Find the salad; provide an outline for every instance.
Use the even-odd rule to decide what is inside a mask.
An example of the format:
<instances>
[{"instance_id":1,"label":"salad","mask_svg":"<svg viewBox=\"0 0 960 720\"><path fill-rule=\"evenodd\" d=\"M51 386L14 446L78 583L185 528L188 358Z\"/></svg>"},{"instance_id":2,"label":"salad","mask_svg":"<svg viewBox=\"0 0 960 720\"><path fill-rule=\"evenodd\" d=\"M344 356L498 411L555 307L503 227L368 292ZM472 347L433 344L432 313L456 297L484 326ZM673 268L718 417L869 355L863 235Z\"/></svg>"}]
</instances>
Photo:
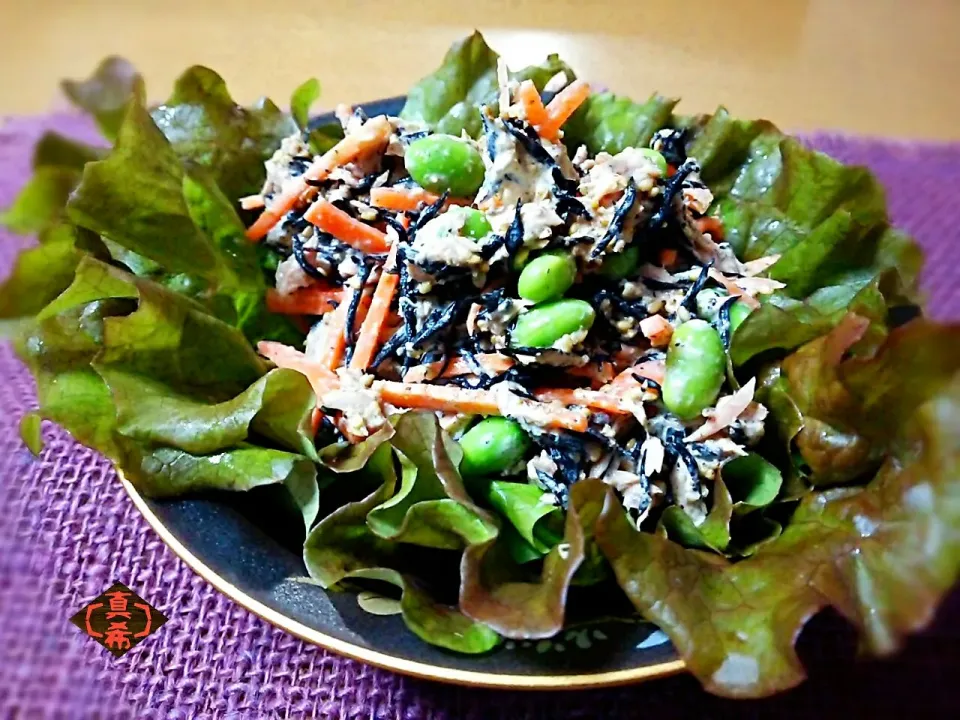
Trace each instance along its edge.
<instances>
[{"instance_id":1,"label":"salad","mask_svg":"<svg viewBox=\"0 0 960 720\"><path fill-rule=\"evenodd\" d=\"M369 115L360 107L337 107L335 124L312 124L309 110L320 94L316 79L297 88L288 114L266 99L249 109L234 104L221 77L201 66L185 71L166 104L148 108L140 75L122 59L108 59L88 81L64 83L66 94L96 120L109 149L48 133L36 147L34 177L0 219L14 231L38 235L0 290L0 313L14 324L17 351L37 377L39 408L21 423L25 442L39 450L40 418L50 419L108 457L142 493L154 497L282 485L303 520L305 566L313 581L332 589L393 586L407 627L425 641L461 653L491 652L506 639L548 638L563 630L570 598L621 598L667 633L690 669L711 692L754 697L790 687L804 678L792 644L809 616L831 605L858 627L868 650L885 654L927 620L960 571L960 357L952 349L960 329L918 316L917 278L923 259L912 240L889 225L882 190L871 174L806 148L765 121L739 121L722 108L710 115L680 116L675 100L656 95L642 103L593 90L555 55L540 66L511 71L477 33L452 47L440 68L412 89L399 116Z\"/></svg>"}]
</instances>

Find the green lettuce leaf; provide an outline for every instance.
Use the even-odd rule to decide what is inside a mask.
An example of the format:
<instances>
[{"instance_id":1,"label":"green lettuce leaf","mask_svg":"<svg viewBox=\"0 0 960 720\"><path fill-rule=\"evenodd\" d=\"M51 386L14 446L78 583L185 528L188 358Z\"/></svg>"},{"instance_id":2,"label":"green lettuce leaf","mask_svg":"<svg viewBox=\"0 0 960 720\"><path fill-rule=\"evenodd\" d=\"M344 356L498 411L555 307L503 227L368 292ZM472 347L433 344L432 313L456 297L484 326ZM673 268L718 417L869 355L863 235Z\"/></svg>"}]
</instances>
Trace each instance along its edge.
<instances>
[{"instance_id":1,"label":"green lettuce leaf","mask_svg":"<svg viewBox=\"0 0 960 720\"><path fill-rule=\"evenodd\" d=\"M142 443L175 447L197 455L208 454L242 443L253 434L308 457L315 456L311 433L311 416L316 403L313 392L306 378L295 371L279 369L270 371L234 398L220 403L207 403L171 392L169 387L150 378L105 366L94 366L111 391L117 414L117 433Z\"/></svg>"},{"instance_id":2,"label":"green lettuce leaf","mask_svg":"<svg viewBox=\"0 0 960 720\"><path fill-rule=\"evenodd\" d=\"M467 545L484 542L496 536L498 527L493 517L474 503L464 487L457 468L461 458L460 447L441 431L435 414L428 412L409 412L398 417L391 443L396 450L403 468L400 487L391 499L371 510L366 519L371 530L384 539L444 549L459 549Z\"/></svg>"},{"instance_id":3,"label":"green lettuce leaf","mask_svg":"<svg viewBox=\"0 0 960 720\"><path fill-rule=\"evenodd\" d=\"M83 253L76 246L76 239L71 232L66 232L48 242L21 252L17 257L10 275L0 286L0 318L16 318L36 315L39 311L68 287L73 281L74 273Z\"/></svg>"},{"instance_id":4,"label":"green lettuce leaf","mask_svg":"<svg viewBox=\"0 0 960 720\"><path fill-rule=\"evenodd\" d=\"M292 94L290 102L291 114L293 118L301 130L306 130L310 119L310 109L319 98L321 94L321 86L319 81L315 78L310 78L295 89Z\"/></svg>"},{"instance_id":5,"label":"green lettuce leaf","mask_svg":"<svg viewBox=\"0 0 960 720\"><path fill-rule=\"evenodd\" d=\"M730 523L733 513L733 503L730 493L722 479L718 479L712 486L713 505L704 521L698 527L679 506L671 505L665 509L660 521L668 536L686 547L714 550L721 553L727 549L731 539Z\"/></svg>"},{"instance_id":6,"label":"green lettuce leaf","mask_svg":"<svg viewBox=\"0 0 960 720\"><path fill-rule=\"evenodd\" d=\"M33 157L33 168L48 166L64 167L81 170L86 163L102 159L105 154L104 148L88 145L64 136L52 131L47 131L35 145Z\"/></svg>"},{"instance_id":7,"label":"green lettuce leaf","mask_svg":"<svg viewBox=\"0 0 960 720\"><path fill-rule=\"evenodd\" d=\"M0 223L13 232L21 234L30 234L37 233L59 222L63 216L68 197L80 179L80 173L76 168L61 166L44 166L36 169L33 175L21 190L11 206L0 212Z\"/></svg>"},{"instance_id":8,"label":"green lettuce leaf","mask_svg":"<svg viewBox=\"0 0 960 720\"><path fill-rule=\"evenodd\" d=\"M472 620L456 608L435 602L420 586L414 577L386 568L375 568L354 571L351 577L390 583L401 590L400 606L405 624L416 635L427 642L452 651L469 654L478 654L490 651L500 644L501 638L493 629Z\"/></svg>"},{"instance_id":9,"label":"green lettuce leaf","mask_svg":"<svg viewBox=\"0 0 960 720\"><path fill-rule=\"evenodd\" d=\"M61 87L72 103L94 117L102 134L110 141L115 141L128 104L132 98L142 102L145 97L145 88L143 78L128 61L120 57L112 56L102 61L89 79L81 81L65 80L61 83Z\"/></svg>"},{"instance_id":10,"label":"green lettuce leaf","mask_svg":"<svg viewBox=\"0 0 960 720\"><path fill-rule=\"evenodd\" d=\"M498 90L496 70L499 55L489 47L480 33L475 31L471 36L454 44L446 54L440 67L409 90L405 104L400 114L402 118L420 123L438 132L457 135L464 131L475 138L482 131L480 108L496 102ZM564 71L570 80L575 78L573 71L555 55L550 55L543 65L527 67L510 75L519 80L531 79L539 90L558 72Z\"/></svg>"},{"instance_id":11,"label":"green lettuce leaf","mask_svg":"<svg viewBox=\"0 0 960 720\"><path fill-rule=\"evenodd\" d=\"M302 336L286 319L268 313L265 306L265 284L254 247L244 238L244 227L229 199L203 167L193 166L189 171L142 105L132 103L120 128L116 146L105 159L85 165L82 178L66 208L72 222L103 237L115 259L134 271L204 303L212 313L243 330L251 340L268 339L297 343Z\"/></svg>"},{"instance_id":12,"label":"green lettuce leaf","mask_svg":"<svg viewBox=\"0 0 960 720\"><path fill-rule=\"evenodd\" d=\"M921 320L895 330L875 354L842 360L844 350L857 335L844 323L829 337L803 348L783 364L799 406L815 408L857 438L870 438L871 445L855 465L860 474L872 467L877 473L867 486L808 493L780 535L775 523L768 524L770 532L748 559L732 564L719 557L681 548L661 537L636 531L611 492L596 527L596 539L613 567L620 584L641 613L665 630L690 668L711 692L734 696L761 696L796 685L804 676L792 644L807 618L831 604L860 629L870 650L881 653L894 651L903 635L925 624L943 591L960 575L960 486L954 481L960 468L960 360L952 350L959 328L940 326ZM861 409L869 402L893 403L882 419L865 416ZM902 388L893 378L909 377L914 379L909 398L893 398ZM851 464L839 455L824 464L826 473Z\"/></svg>"},{"instance_id":13,"label":"green lettuce leaf","mask_svg":"<svg viewBox=\"0 0 960 720\"><path fill-rule=\"evenodd\" d=\"M233 199L258 192L265 178L264 163L279 146L282 139L298 131L296 122L269 100L263 99L251 108L241 107L233 101L222 78L209 68L194 65L177 78L171 98L151 112L152 118L179 158L188 163L205 168L227 197Z\"/></svg>"},{"instance_id":14,"label":"green lettuce leaf","mask_svg":"<svg viewBox=\"0 0 960 720\"><path fill-rule=\"evenodd\" d=\"M574 150L580 145L585 145L592 154L603 151L615 154L629 147L647 147L655 132L670 124L673 110L679 100L654 94L645 103L636 103L629 99L606 92L591 95L563 127L566 145Z\"/></svg>"},{"instance_id":15,"label":"green lettuce leaf","mask_svg":"<svg viewBox=\"0 0 960 720\"><path fill-rule=\"evenodd\" d=\"M565 520L563 541L551 549L544 558L540 575L531 577L530 570L513 562L509 547L498 538L467 547L464 552L461 567L460 608L464 614L507 637L519 639L534 639L552 637L563 628L567 594L573 578L584 557L584 529L573 500ZM571 487L571 497L578 497L590 487L589 481L581 481Z\"/></svg>"},{"instance_id":16,"label":"green lettuce leaf","mask_svg":"<svg viewBox=\"0 0 960 720\"><path fill-rule=\"evenodd\" d=\"M341 505L317 523L308 536L304 548L304 562L310 576L326 588L333 587L358 570L376 568L389 563L396 549L396 544L380 537L368 527L367 518L369 512L393 496L397 485L397 476L394 468L393 451L389 444L382 442L371 455L366 470L380 476L381 484L363 499Z\"/></svg>"},{"instance_id":17,"label":"green lettuce leaf","mask_svg":"<svg viewBox=\"0 0 960 720\"><path fill-rule=\"evenodd\" d=\"M486 499L495 510L512 524L522 539L534 549L537 556L542 556L551 550L562 538L562 512L557 506L542 502L544 491L533 485L515 482L493 481L487 486Z\"/></svg>"}]
</instances>

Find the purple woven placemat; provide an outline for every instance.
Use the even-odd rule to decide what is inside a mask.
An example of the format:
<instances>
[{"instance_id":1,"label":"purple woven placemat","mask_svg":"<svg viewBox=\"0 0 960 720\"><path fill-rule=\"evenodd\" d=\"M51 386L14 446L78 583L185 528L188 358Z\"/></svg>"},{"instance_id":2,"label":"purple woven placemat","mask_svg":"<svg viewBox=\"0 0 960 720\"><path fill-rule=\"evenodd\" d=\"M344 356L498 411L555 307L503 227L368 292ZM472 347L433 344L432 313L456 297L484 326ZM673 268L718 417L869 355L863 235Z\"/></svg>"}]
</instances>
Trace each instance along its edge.
<instances>
[{"instance_id":1,"label":"purple woven placemat","mask_svg":"<svg viewBox=\"0 0 960 720\"><path fill-rule=\"evenodd\" d=\"M676 717L845 715L855 717L924 713L928 717L945 717L958 708L953 683L960 675L960 597L956 593L941 612L934 630L912 640L895 661L851 663L848 629L829 618L818 618L800 641L813 675L803 687L775 698L748 704L707 697L690 677L680 676L635 687L566 694L504 692L462 689L406 678L331 654L274 628L221 595L180 561L143 521L119 485L111 465L52 425L44 424L45 450L36 461L18 439L17 425L23 413L36 405L32 379L4 343L0 354L0 717L335 718L424 720L516 718ZM924 245L928 259L924 280L933 316L944 319L960 315L956 252L960 241L960 145L912 144L825 135L810 137L810 143L842 160L872 166L889 190L892 217ZM165 627L117 660L67 622L72 614L116 580L130 586L170 618ZM93 139L92 127L79 117L61 116L11 119L0 126L0 208L8 204L27 176L32 145L45 129ZM4 275L24 240L0 235L0 275Z\"/></svg>"}]
</instances>

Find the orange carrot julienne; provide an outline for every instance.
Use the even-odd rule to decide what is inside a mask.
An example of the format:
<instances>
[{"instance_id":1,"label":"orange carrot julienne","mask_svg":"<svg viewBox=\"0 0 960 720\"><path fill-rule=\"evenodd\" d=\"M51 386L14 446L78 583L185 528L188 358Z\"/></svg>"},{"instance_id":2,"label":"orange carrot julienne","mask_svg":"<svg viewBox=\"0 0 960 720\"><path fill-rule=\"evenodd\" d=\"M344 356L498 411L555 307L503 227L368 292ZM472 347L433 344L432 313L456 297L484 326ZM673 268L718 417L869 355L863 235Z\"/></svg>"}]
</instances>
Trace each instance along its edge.
<instances>
[{"instance_id":1,"label":"orange carrot julienne","mask_svg":"<svg viewBox=\"0 0 960 720\"><path fill-rule=\"evenodd\" d=\"M527 121L532 125L539 126L546 123L548 116L537 88L531 80L525 80L520 85L517 92L517 97L525 112Z\"/></svg>"},{"instance_id":2,"label":"orange carrot julienne","mask_svg":"<svg viewBox=\"0 0 960 720\"><path fill-rule=\"evenodd\" d=\"M370 189L370 203L373 206L398 212L418 210L424 204L429 205L435 203L440 197L421 188L382 187Z\"/></svg>"},{"instance_id":3,"label":"orange carrot julienne","mask_svg":"<svg viewBox=\"0 0 960 720\"><path fill-rule=\"evenodd\" d=\"M652 315L640 321L639 328L643 335L651 341L651 344L657 347L667 345L672 337L673 329L669 322L662 315Z\"/></svg>"},{"instance_id":4,"label":"orange carrot julienne","mask_svg":"<svg viewBox=\"0 0 960 720\"><path fill-rule=\"evenodd\" d=\"M272 199L270 204L253 224L245 232L249 240L256 241L262 239L296 203L301 196L311 190L307 180L325 180L334 169L352 162L362 156L377 150L386 144L393 128L386 116L378 116L368 120L358 132L346 137L310 165L302 175L290 181L282 191Z\"/></svg>"},{"instance_id":5,"label":"orange carrot julienne","mask_svg":"<svg viewBox=\"0 0 960 720\"><path fill-rule=\"evenodd\" d=\"M599 363L592 362L586 365L577 367L572 367L567 370L567 374L573 377L584 378L589 379L594 388L598 388L603 385L610 382L614 377L614 367L612 363L604 361Z\"/></svg>"},{"instance_id":6,"label":"orange carrot julienne","mask_svg":"<svg viewBox=\"0 0 960 720\"><path fill-rule=\"evenodd\" d=\"M514 364L513 358L497 353L483 353L473 356L477 362L488 374L500 374L512 368ZM456 357L449 362L438 377L447 378L471 374L475 372L475 366L470 363L462 357ZM404 382L423 382L431 371L440 372L442 365L441 361L412 367L404 376Z\"/></svg>"},{"instance_id":7,"label":"orange carrot julienne","mask_svg":"<svg viewBox=\"0 0 960 720\"><path fill-rule=\"evenodd\" d=\"M373 386L379 390L382 400L397 407L428 409L469 414L494 415L503 415L494 392L449 386L381 381ZM582 432L588 427L588 413L569 409L516 397L516 415L511 415L535 424L557 429L565 429Z\"/></svg>"},{"instance_id":8,"label":"orange carrot julienne","mask_svg":"<svg viewBox=\"0 0 960 720\"><path fill-rule=\"evenodd\" d=\"M339 240L362 252L369 253L379 253L386 252L390 246L386 234L381 231L354 218L325 199L319 199L312 204L304 214L304 219L313 224L323 231L329 233Z\"/></svg>"},{"instance_id":9,"label":"orange carrot julienne","mask_svg":"<svg viewBox=\"0 0 960 720\"><path fill-rule=\"evenodd\" d=\"M601 391L618 391L639 384L638 376L652 380L658 384L662 384L665 374L665 365L663 361L653 360L649 360L637 364L619 373L608 386Z\"/></svg>"},{"instance_id":10,"label":"orange carrot julienne","mask_svg":"<svg viewBox=\"0 0 960 720\"><path fill-rule=\"evenodd\" d=\"M547 117L540 129L540 135L551 140L555 140L562 125L590 95L590 86L582 80L576 80L558 93L545 108Z\"/></svg>"},{"instance_id":11,"label":"orange carrot julienne","mask_svg":"<svg viewBox=\"0 0 960 720\"><path fill-rule=\"evenodd\" d=\"M342 289L317 284L299 289L291 293L284 295L272 288L268 289L266 297L266 303L269 311L277 314L300 315L322 315L336 308L343 295Z\"/></svg>"},{"instance_id":12,"label":"orange carrot julienne","mask_svg":"<svg viewBox=\"0 0 960 720\"><path fill-rule=\"evenodd\" d=\"M335 370L340 364L344 355L346 344L346 335L345 330L348 311L352 295L356 290L352 290L345 294L343 300L335 311L324 318L324 346L318 361L321 365L331 370Z\"/></svg>"},{"instance_id":13,"label":"orange carrot julienne","mask_svg":"<svg viewBox=\"0 0 960 720\"><path fill-rule=\"evenodd\" d=\"M578 405L614 414L631 414L631 410L621 402L620 398L614 395L592 390L580 388L575 389L565 388L543 388L534 391L534 397L543 402L558 402L565 405Z\"/></svg>"},{"instance_id":14,"label":"orange carrot julienne","mask_svg":"<svg viewBox=\"0 0 960 720\"><path fill-rule=\"evenodd\" d=\"M678 255L677 250L672 248L665 248L660 251L660 255L659 257L661 266L665 268L670 268L676 263Z\"/></svg>"},{"instance_id":15,"label":"orange carrot julienne","mask_svg":"<svg viewBox=\"0 0 960 720\"><path fill-rule=\"evenodd\" d=\"M705 234L709 233L714 241L722 241L724 237L724 229L722 223L719 218L712 216L705 216L695 220L695 225L700 232Z\"/></svg>"},{"instance_id":16,"label":"orange carrot julienne","mask_svg":"<svg viewBox=\"0 0 960 720\"><path fill-rule=\"evenodd\" d=\"M367 314L362 323L354 352L349 367L363 371L368 368L378 348L380 335L388 317L391 304L399 283L399 274L390 271L396 268L397 245L395 244L391 249L384 265Z\"/></svg>"},{"instance_id":17,"label":"orange carrot julienne","mask_svg":"<svg viewBox=\"0 0 960 720\"><path fill-rule=\"evenodd\" d=\"M440 197L421 188L394 187L373 188L370 192L370 202L372 206L397 212L416 211L424 205L433 205ZM457 205L470 205L472 200L468 198L449 198L444 206Z\"/></svg>"},{"instance_id":18,"label":"orange carrot julienne","mask_svg":"<svg viewBox=\"0 0 960 720\"><path fill-rule=\"evenodd\" d=\"M318 400L322 395L338 386L339 380L335 373L317 362L307 358L305 354L292 347L274 341L260 341L257 348L259 353L272 362L278 367L295 370L306 376L310 383Z\"/></svg>"}]
</instances>

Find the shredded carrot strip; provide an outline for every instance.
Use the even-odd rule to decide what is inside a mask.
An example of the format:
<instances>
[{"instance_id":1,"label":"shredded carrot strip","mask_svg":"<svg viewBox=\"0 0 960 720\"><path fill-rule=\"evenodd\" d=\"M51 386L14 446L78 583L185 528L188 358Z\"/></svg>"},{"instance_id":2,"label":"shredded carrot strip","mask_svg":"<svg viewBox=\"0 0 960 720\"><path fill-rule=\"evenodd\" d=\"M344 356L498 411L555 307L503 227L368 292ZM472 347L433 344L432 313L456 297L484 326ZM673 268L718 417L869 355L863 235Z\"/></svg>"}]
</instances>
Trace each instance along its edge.
<instances>
[{"instance_id":1,"label":"shredded carrot strip","mask_svg":"<svg viewBox=\"0 0 960 720\"><path fill-rule=\"evenodd\" d=\"M548 116L539 93L531 80L525 80L520 85L517 92L517 97L523 108L526 115L526 119L531 125L538 126L544 125L548 119Z\"/></svg>"},{"instance_id":2,"label":"shredded carrot strip","mask_svg":"<svg viewBox=\"0 0 960 720\"><path fill-rule=\"evenodd\" d=\"M502 415L495 394L490 391L467 389L448 386L382 381L375 384L383 400L398 407L440 410L447 412L488 415ZM546 426L555 429L566 429L581 432L586 430L588 423L588 414L517 397L518 416L534 424L543 417L547 418Z\"/></svg>"},{"instance_id":3,"label":"shredded carrot strip","mask_svg":"<svg viewBox=\"0 0 960 720\"><path fill-rule=\"evenodd\" d=\"M388 317L391 304L399 283L399 274L390 271L396 268L397 246L396 243L391 249L384 265L368 312L361 326L354 353L351 359L350 367L364 371L368 368L378 348L381 333Z\"/></svg>"},{"instance_id":4,"label":"shredded carrot strip","mask_svg":"<svg viewBox=\"0 0 960 720\"><path fill-rule=\"evenodd\" d=\"M440 197L420 188L379 187L370 190L370 202L372 206L398 212L409 211L415 211L425 204L427 205L435 203Z\"/></svg>"},{"instance_id":5,"label":"shredded carrot strip","mask_svg":"<svg viewBox=\"0 0 960 720\"><path fill-rule=\"evenodd\" d=\"M397 212L412 211L420 210L421 206L435 204L440 197L421 188L394 187L387 187L373 188L370 192L370 202L372 206ZM449 198L445 204L445 208L451 205L470 205L473 201L468 198Z\"/></svg>"},{"instance_id":6,"label":"shredded carrot strip","mask_svg":"<svg viewBox=\"0 0 960 720\"><path fill-rule=\"evenodd\" d=\"M305 219L316 226L321 230L329 233L339 240L362 252L369 253L377 253L386 252L389 248L389 242L385 233L354 218L325 199L319 199L312 204L304 214Z\"/></svg>"},{"instance_id":7,"label":"shredded carrot strip","mask_svg":"<svg viewBox=\"0 0 960 720\"><path fill-rule=\"evenodd\" d=\"M359 132L346 137L310 165L302 175L290 181L282 191L272 199L270 204L253 224L246 230L246 236L253 241L261 240L296 203L299 198L310 190L307 180L325 180L333 170L381 148L388 140L393 127L385 116L377 116L367 121Z\"/></svg>"},{"instance_id":8,"label":"shredded carrot strip","mask_svg":"<svg viewBox=\"0 0 960 720\"><path fill-rule=\"evenodd\" d=\"M274 341L261 341L257 347L259 353L279 367L295 370L306 376L314 390L314 392L318 399L324 394L335 388L339 383L337 376L326 367L307 358L305 354L289 346Z\"/></svg>"},{"instance_id":9,"label":"shredded carrot strip","mask_svg":"<svg viewBox=\"0 0 960 720\"><path fill-rule=\"evenodd\" d=\"M705 216L695 220L695 225L700 232L705 234L709 233L714 240L718 242L724 240L724 229L722 223L719 218L712 216Z\"/></svg>"},{"instance_id":10,"label":"shredded carrot strip","mask_svg":"<svg viewBox=\"0 0 960 720\"><path fill-rule=\"evenodd\" d=\"M598 363L592 362L586 365L578 367L571 367L567 372L571 377L585 378L590 380L595 389L613 380L614 376L614 367L612 363L605 361Z\"/></svg>"},{"instance_id":11,"label":"shredded carrot strip","mask_svg":"<svg viewBox=\"0 0 960 720\"><path fill-rule=\"evenodd\" d=\"M268 289L266 296L266 303L269 311L277 314L300 315L322 315L336 308L343 295L343 290L317 284L296 290L292 293L284 295L272 288Z\"/></svg>"},{"instance_id":12,"label":"shredded carrot strip","mask_svg":"<svg viewBox=\"0 0 960 720\"><path fill-rule=\"evenodd\" d=\"M545 108L547 117L540 129L541 136L551 140L555 140L563 123L568 119L587 98L591 92L588 84L580 79L572 83L558 93Z\"/></svg>"},{"instance_id":13,"label":"shredded carrot strip","mask_svg":"<svg viewBox=\"0 0 960 720\"><path fill-rule=\"evenodd\" d=\"M448 378L471 374L475 372L475 367L462 357L457 357L450 360L444 369L440 361L412 367L404 376L404 382L422 382L431 376L436 377ZM491 375L504 373L514 366L514 359L498 353L475 354L474 358L483 369ZM432 374L440 372L441 367L443 371L437 376Z\"/></svg>"},{"instance_id":14,"label":"shredded carrot strip","mask_svg":"<svg viewBox=\"0 0 960 720\"><path fill-rule=\"evenodd\" d=\"M335 311L324 318L324 346L319 359L320 364L333 371L340 366L345 352L346 344L346 326L347 316L353 293L361 291L354 289L344 293L343 300Z\"/></svg>"},{"instance_id":15,"label":"shredded carrot strip","mask_svg":"<svg viewBox=\"0 0 960 720\"><path fill-rule=\"evenodd\" d=\"M619 397L601 392L582 388L573 389L565 388L545 388L534 391L534 397L543 402L558 402L565 405L578 405L615 414L632 414L631 410L621 402Z\"/></svg>"},{"instance_id":16,"label":"shredded carrot strip","mask_svg":"<svg viewBox=\"0 0 960 720\"><path fill-rule=\"evenodd\" d=\"M608 386L602 390L615 392L619 392L623 389L638 385L637 376L647 378L661 385L665 376L665 366L664 361L652 360L642 362L629 368L618 374Z\"/></svg>"},{"instance_id":17,"label":"shredded carrot strip","mask_svg":"<svg viewBox=\"0 0 960 720\"><path fill-rule=\"evenodd\" d=\"M676 249L670 248L665 248L660 251L660 255L659 257L661 266L668 269L674 266L677 260L678 254Z\"/></svg>"},{"instance_id":18,"label":"shredded carrot strip","mask_svg":"<svg viewBox=\"0 0 960 720\"><path fill-rule=\"evenodd\" d=\"M668 344L672 336L673 329L669 322L661 315L652 315L640 321L639 328L643 335L649 339L652 345L659 347Z\"/></svg>"},{"instance_id":19,"label":"shredded carrot strip","mask_svg":"<svg viewBox=\"0 0 960 720\"><path fill-rule=\"evenodd\" d=\"M265 207L265 201L261 193L240 198L239 203L241 208L245 210L253 210Z\"/></svg>"}]
</instances>

